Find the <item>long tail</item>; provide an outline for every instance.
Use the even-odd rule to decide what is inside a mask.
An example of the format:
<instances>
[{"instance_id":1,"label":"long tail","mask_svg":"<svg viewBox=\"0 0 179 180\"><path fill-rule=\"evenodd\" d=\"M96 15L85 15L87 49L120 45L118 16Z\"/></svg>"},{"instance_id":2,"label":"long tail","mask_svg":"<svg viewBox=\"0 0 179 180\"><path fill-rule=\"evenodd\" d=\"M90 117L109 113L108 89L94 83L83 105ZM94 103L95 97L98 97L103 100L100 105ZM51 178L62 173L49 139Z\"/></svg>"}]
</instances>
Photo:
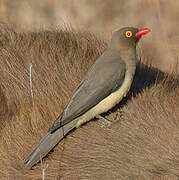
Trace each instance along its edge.
<instances>
[{"instance_id":1,"label":"long tail","mask_svg":"<svg viewBox=\"0 0 179 180\"><path fill-rule=\"evenodd\" d=\"M58 129L54 132L52 134L49 132L42 138L40 142L25 159L24 161L26 164L26 168L30 169L32 166L39 162L41 158L45 157L54 147L60 140L62 140L65 135L76 126L76 121L74 120L70 122L62 127Z\"/></svg>"}]
</instances>

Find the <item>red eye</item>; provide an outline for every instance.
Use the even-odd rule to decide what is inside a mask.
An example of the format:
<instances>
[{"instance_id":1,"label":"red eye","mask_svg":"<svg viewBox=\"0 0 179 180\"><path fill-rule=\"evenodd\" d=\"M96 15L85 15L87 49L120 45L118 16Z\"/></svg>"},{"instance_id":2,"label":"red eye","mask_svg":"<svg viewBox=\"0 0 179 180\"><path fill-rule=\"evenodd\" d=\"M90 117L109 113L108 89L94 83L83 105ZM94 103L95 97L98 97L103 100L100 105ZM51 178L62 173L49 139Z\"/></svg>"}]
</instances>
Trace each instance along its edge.
<instances>
[{"instance_id":1,"label":"red eye","mask_svg":"<svg viewBox=\"0 0 179 180\"><path fill-rule=\"evenodd\" d=\"M130 31L126 31L126 37L130 38L132 36L132 32Z\"/></svg>"}]
</instances>

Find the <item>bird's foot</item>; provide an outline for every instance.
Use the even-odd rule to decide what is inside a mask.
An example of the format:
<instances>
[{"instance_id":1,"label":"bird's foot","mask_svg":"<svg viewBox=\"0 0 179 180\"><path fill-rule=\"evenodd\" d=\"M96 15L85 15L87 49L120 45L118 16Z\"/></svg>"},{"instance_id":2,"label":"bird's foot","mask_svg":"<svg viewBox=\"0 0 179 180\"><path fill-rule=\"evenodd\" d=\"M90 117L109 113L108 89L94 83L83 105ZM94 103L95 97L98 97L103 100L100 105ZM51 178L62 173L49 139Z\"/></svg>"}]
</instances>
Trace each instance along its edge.
<instances>
[{"instance_id":1,"label":"bird's foot","mask_svg":"<svg viewBox=\"0 0 179 180\"><path fill-rule=\"evenodd\" d=\"M104 121L106 125L102 125L102 127L106 126L107 127L111 126L111 125L120 119L121 115L120 113L117 113L116 117L112 120L107 119L107 118L102 117L104 116L98 115L95 117Z\"/></svg>"},{"instance_id":2,"label":"bird's foot","mask_svg":"<svg viewBox=\"0 0 179 180\"><path fill-rule=\"evenodd\" d=\"M115 115L117 116L111 121L114 122L115 122L119 120L121 116L121 112L119 112Z\"/></svg>"},{"instance_id":3,"label":"bird's foot","mask_svg":"<svg viewBox=\"0 0 179 180\"><path fill-rule=\"evenodd\" d=\"M107 124L107 127L111 125L111 121L106 118L102 117L104 116L98 115L95 117L102 120ZM101 126L104 127L104 125Z\"/></svg>"}]
</instances>

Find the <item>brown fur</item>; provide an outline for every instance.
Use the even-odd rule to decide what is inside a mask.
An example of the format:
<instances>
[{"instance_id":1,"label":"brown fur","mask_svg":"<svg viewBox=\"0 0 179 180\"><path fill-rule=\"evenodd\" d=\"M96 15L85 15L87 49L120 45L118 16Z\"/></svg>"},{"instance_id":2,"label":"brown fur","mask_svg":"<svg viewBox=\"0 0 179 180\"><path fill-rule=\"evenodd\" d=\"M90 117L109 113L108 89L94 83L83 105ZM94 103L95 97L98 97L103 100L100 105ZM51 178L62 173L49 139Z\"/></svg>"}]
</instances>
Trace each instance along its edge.
<instances>
[{"instance_id":1,"label":"brown fur","mask_svg":"<svg viewBox=\"0 0 179 180\"><path fill-rule=\"evenodd\" d=\"M104 115L109 118L114 118L117 112L122 112L122 117L110 127L102 127L103 122L99 120L91 122L72 132L62 141L55 148L53 152L43 160L49 165L46 171L46 179L159 179L177 179L179 166L178 161L178 125L179 114L178 110L179 104L179 83L175 79L165 78L163 73L151 67L139 63L131 90L127 97L117 106ZM41 179L41 168L40 164L36 165L33 170L25 170L23 160L32 149L46 133L51 124L63 110L64 106L82 77L89 67L99 55L105 47L106 43L98 39L92 34L77 32L68 30L46 31L28 33L12 32L14 36L7 44L4 44L0 50L0 60L1 64L0 69L1 74L0 79L3 98L8 116L6 126L0 130L0 179ZM31 63L32 65L33 99L30 89L29 68ZM0 121L4 120L5 115L0 116Z\"/></svg>"}]
</instances>

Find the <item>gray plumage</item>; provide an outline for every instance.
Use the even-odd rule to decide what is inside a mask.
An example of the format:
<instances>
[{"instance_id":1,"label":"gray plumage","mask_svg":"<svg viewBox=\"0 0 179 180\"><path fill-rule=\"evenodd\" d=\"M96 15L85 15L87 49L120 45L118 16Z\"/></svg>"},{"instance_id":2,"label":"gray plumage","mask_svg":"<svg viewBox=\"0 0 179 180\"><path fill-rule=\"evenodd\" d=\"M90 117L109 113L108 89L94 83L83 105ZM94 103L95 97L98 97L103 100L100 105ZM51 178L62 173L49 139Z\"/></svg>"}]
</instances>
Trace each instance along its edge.
<instances>
[{"instance_id":1,"label":"gray plumage","mask_svg":"<svg viewBox=\"0 0 179 180\"><path fill-rule=\"evenodd\" d=\"M78 87L73 94L69 102L64 109L63 113L59 117L53 124L49 130L46 136L44 136L40 142L29 155L25 160L26 166L28 168L30 168L40 160L40 157L44 157L69 131L78 126L100 114L107 111L119 102L127 93L130 88L132 82L136 67L136 44L140 37L135 39L135 34L140 31L136 28L127 27L115 32L112 37L112 39L107 48L104 52L96 61L88 71L86 75ZM130 37L126 37L126 31L131 31L133 35Z\"/></svg>"}]
</instances>

